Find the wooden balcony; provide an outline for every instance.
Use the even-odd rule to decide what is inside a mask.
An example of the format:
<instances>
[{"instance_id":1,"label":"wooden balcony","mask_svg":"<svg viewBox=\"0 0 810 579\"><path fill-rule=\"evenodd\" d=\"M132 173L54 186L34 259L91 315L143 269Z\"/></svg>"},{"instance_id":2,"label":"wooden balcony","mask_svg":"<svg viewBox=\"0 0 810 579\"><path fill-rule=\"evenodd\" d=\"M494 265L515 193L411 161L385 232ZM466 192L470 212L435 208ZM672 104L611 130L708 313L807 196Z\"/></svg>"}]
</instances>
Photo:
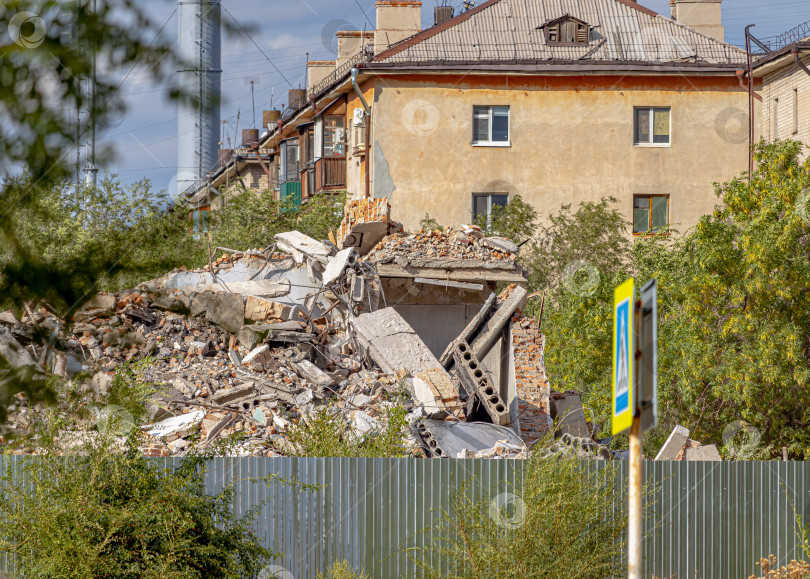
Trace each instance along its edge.
<instances>
[{"instance_id":1,"label":"wooden balcony","mask_svg":"<svg viewBox=\"0 0 810 579\"><path fill-rule=\"evenodd\" d=\"M322 158L316 161L315 166L315 184L316 192L324 190L346 188L346 158L342 156L331 156Z\"/></svg>"}]
</instances>

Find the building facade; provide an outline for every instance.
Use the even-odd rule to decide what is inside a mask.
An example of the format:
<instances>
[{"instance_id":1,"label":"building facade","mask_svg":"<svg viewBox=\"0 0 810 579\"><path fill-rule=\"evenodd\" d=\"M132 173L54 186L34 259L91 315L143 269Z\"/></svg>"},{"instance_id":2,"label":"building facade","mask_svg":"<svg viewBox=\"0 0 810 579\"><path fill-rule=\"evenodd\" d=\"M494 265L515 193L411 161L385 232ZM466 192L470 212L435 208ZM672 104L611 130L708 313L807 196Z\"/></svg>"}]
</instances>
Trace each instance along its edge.
<instances>
[{"instance_id":1,"label":"building facade","mask_svg":"<svg viewBox=\"0 0 810 579\"><path fill-rule=\"evenodd\" d=\"M770 141L790 139L810 144L810 41L798 40L768 53L756 61L755 75L762 82L762 137ZM810 27L805 23L806 32L810 33Z\"/></svg>"},{"instance_id":2,"label":"building facade","mask_svg":"<svg viewBox=\"0 0 810 579\"><path fill-rule=\"evenodd\" d=\"M655 13L630 0L490 0L455 17L437 9L435 26L421 32L421 2L381 0L376 3L378 29L373 33L345 33L338 39L339 53L332 73L324 60L311 63L310 83L303 103L282 112L278 121L268 123L258 143L270 182L276 175L273 192L280 200L299 194L301 203L314 194L345 189L354 197L387 197L394 218L415 230L426 213L445 226L469 223L518 195L546 217L566 205L615 196L637 235L668 228L684 231L717 203L712 183L729 180L748 167L748 95L740 80L747 53L713 36L722 36L719 0L674 0L673 13L681 22ZM234 172L225 164L210 175L209 186L218 189Z\"/></svg>"}]
</instances>

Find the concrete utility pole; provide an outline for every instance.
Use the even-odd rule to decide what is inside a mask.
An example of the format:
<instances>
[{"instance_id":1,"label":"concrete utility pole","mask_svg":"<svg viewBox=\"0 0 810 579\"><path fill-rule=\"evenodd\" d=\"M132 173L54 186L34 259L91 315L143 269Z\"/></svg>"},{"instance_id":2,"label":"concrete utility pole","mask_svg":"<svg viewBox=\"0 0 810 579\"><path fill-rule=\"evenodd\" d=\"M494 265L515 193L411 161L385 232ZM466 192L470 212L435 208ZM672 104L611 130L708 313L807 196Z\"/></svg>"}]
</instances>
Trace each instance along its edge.
<instances>
[{"instance_id":1,"label":"concrete utility pole","mask_svg":"<svg viewBox=\"0 0 810 579\"><path fill-rule=\"evenodd\" d=\"M96 186L98 169L95 164L96 148L96 51L95 39L90 39L91 63L91 75L87 82L87 96L89 121L87 131L86 152L84 174L84 181L87 186ZM96 0L90 0L92 4L92 12L96 13Z\"/></svg>"}]
</instances>

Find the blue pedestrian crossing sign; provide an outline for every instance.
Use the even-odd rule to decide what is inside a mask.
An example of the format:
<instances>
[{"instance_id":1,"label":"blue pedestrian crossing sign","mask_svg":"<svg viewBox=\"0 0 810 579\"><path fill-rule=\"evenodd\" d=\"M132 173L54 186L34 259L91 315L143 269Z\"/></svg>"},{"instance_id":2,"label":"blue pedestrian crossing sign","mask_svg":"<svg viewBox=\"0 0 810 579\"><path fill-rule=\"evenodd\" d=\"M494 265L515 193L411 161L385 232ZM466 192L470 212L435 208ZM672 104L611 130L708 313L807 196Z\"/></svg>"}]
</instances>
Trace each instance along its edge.
<instances>
[{"instance_id":1,"label":"blue pedestrian crossing sign","mask_svg":"<svg viewBox=\"0 0 810 579\"><path fill-rule=\"evenodd\" d=\"M615 289L614 304L613 363L612 392L612 434L617 435L629 428L632 424L634 412L633 371L634 355L633 331L634 307L634 279L631 278Z\"/></svg>"}]
</instances>

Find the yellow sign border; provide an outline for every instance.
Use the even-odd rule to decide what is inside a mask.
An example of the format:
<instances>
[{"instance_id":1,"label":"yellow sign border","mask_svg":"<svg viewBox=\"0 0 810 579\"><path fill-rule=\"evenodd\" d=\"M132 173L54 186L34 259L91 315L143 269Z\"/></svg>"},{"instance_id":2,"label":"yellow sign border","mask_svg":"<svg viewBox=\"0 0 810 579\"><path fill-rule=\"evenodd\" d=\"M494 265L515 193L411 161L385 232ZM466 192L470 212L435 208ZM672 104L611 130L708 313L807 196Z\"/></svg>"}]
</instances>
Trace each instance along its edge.
<instances>
[{"instance_id":1,"label":"yellow sign border","mask_svg":"<svg viewBox=\"0 0 810 579\"><path fill-rule=\"evenodd\" d=\"M612 379L612 399L611 403L612 435L620 434L632 426L634 403L634 394L633 371L634 361L633 357L634 347L633 337L634 331L633 327L635 306L634 283L634 278L630 278L615 289L613 309L613 333L612 344L613 348ZM616 400L617 346L617 328L618 322L617 307L628 298L630 302L628 326L629 335L628 354L629 358L628 363L629 395L629 404L627 410L618 415L615 414Z\"/></svg>"}]
</instances>

